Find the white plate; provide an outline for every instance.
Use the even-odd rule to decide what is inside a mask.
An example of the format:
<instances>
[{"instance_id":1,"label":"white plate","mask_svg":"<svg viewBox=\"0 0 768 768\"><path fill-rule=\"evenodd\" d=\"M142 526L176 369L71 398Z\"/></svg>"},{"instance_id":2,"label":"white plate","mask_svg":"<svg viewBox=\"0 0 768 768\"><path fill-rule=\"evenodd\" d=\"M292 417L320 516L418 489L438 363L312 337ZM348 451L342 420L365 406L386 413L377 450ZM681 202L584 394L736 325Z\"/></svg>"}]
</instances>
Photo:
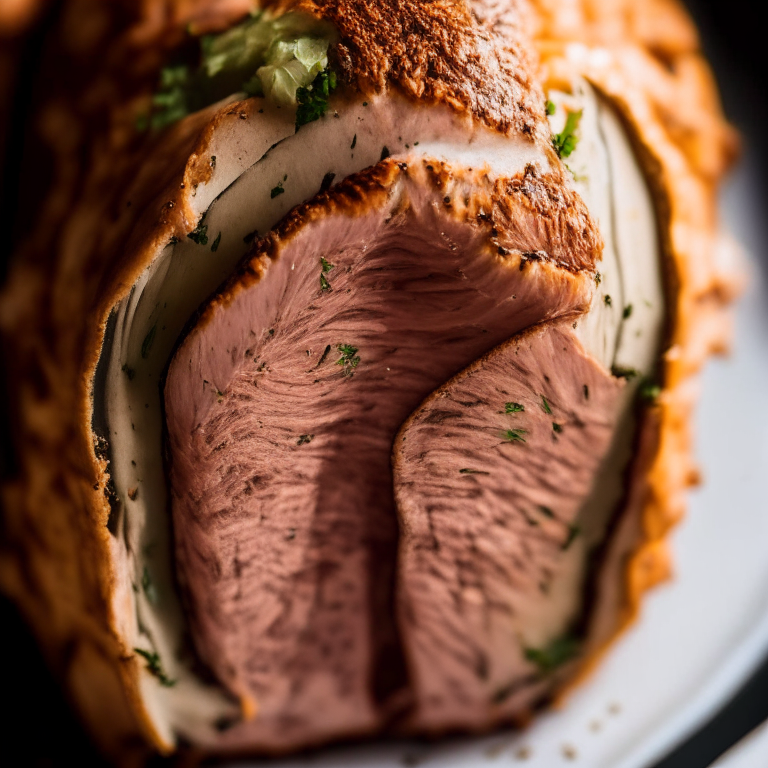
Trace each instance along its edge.
<instances>
[{"instance_id":1,"label":"white plate","mask_svg":"<svg viewBox=\"0 0 768 768\"><path fill-rule=\"evenodd\" d=\"M755 768L768 765L768 720L745 737L713 764L710 768Z\"/></svg>"},{"instance_id":2,"label":"white plate","mask_svg":"<svg viewBox=\"0 0 768 768\"><path fill-rule=\"evenodd\" d=\"M615 646L594 675L572 695L562 710L541 715L527 731L474 739L458 739L432 744L384 743L333 749L271 763L282 768L297 768L308 765L330 768L391 768L413 764L450 768L518 764L527 768L555 768L576 763L591 768L647 768L699 726L739 687L768 649L768 374L768 301L758 265L754 264L748 292L739 305L733 354L728 360L716 360L707 366L697 418L697 454L705 476L705 486L691 495L688 516L672 536L676 577L647 596L640 621ZM757 165L746 156L724 195L725 215L730 228L752 254L765 244Z\"/></svg>"}]
</instances>

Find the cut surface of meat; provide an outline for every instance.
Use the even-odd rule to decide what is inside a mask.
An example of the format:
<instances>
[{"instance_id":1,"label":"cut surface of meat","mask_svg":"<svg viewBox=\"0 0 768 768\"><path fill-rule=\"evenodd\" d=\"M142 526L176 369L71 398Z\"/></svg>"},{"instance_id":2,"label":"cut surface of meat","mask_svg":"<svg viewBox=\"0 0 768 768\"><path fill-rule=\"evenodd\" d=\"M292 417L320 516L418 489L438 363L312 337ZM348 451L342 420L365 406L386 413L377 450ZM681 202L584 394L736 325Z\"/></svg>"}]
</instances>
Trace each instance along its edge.
<instances>
[{"instance_id":1,"label":"cut surface of meat","mask_svg":"<svg viewBox=\"0 0 768 768\"><path fill-rule=\"evenodd\" d=\"M612 440L623 381L614 377L585 352L568 322L556 322L534 327L493 350L430 395L402 427L393 447L394 485L401 535L398 570L398 613L415 702L408 727L416 730L481 729L527 712L547 693L576 650L576 630L583 604L585 557L576 519Z\"/></svg>"},{"instance_id":2,"label":"cut surface of meat","mask_svg":"<svg viewBox=\"0 0 768 768\"><path fill-rule=\"evenodd\" d=\"M541 213L548 196L531 194L501 233L492 229L488 213L477 213L481 175L441 166L452 181L432 178L435 165L386 162L367 173L347 180L296 213L297 224L266 239L246 267L206 309L173 358L165 387L172 506L179 580L188 597L190 625L201 658L232 693L257 700L260 715L221 734L218 746L283 750L381 728L407 684L396 628L394 594L397 530L390 463L392 440L407 417L432 390L484 353L531 324L584 311L594 286L591 276L494 245L493 237L528 237L535 251L567 250L556 201ZM574 258L589 260L589 249L575 239ZM518 182L533 193L537 180L522 175Z\"/></svg>"}]
</instances>

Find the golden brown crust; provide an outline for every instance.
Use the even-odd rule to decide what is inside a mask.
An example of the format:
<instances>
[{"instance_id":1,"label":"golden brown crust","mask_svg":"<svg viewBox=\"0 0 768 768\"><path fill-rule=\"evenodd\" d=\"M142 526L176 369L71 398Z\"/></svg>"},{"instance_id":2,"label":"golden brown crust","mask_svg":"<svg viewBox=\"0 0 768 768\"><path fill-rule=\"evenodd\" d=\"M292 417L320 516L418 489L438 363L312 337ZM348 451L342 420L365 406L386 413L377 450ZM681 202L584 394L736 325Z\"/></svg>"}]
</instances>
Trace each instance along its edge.
<instances>
[{"instance_id":1,"label":"golden brown crust","mask_svg":"<svg viewBox=\"0 0 768 768\"><path fill-rule=\"evenodd\" d=\"M299 0L272 3L282 10L300 10L325 18L338 29L340 37L333 53L335 63L345 80L364 93L379 92L392 84L405 95L424 103L447 103L459 111L467 111L476 119L504 133L520 133L547 145L549 132L545 116L543 94L533 74L530 58L530 43L519 24L499 30L473 12L473 4L466 2L424 2L420 0L382 0L372 3L349 0Z\"/></svg>"},{"instance_id":2,"label":"golden brown crust","mask_svg":"<svg viewBox=\"0 0 768 768\"><path fill-rule=\"evenodd\" d=\"M387 160L345 179L331 189L294 208L263 238L255 242L247 259L206 306L199 320L206 323L218 306L230 303L236 293L262 277L262 258L274 259L287 241L302 228L319 218L339 213L350 216L360 215L381 205L401 175L414 176L437 192L445 208L456 218L484 230L489 247L496 248L501 255L514 250L522 253L522 260L550 261L554 266L575 273L594 270L603 248L602 239L582 200L571 188L564 187L558 174L539 174L532 165L513 177L490 180L484 171L472 173L471 169L454 169L445 161L424 159L412 164Z\"/></svg>"}]
</instances>

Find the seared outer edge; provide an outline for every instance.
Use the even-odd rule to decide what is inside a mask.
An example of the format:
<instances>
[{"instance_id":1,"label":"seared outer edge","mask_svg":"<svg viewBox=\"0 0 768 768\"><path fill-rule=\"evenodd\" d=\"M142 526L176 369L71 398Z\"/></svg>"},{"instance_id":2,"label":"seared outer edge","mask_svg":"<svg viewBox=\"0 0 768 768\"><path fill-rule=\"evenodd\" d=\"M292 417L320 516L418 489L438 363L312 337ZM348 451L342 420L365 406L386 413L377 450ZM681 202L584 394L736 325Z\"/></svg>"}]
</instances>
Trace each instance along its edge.
<instances>
[{"instance_id":1,"label":"seared outer edge","mask_svg":"<svg viewBox=\"0 0 768 768\"><path fill-rule=\"evenodd\" d=\"M189 324L199 327L209 322L215 312L229 304L239 292L261 279L264 267L264 258L275 259L285 243L304 226L318 218L341 212L347 215L360 215L385 202L400 175L410 176L421 183L429 184L442 195L445 208L458 218L485 230L489 244L503 256L513 251L521 252L522 260L542 261L575 274L593 271L602 251L602 240L582 200L572 189L560 187L557 176L539 173L531 165L515 177L491 180L483 171L473 173L466 169L454 169L447 163L426 158L411 163L387 159L366 170L347 178L327 191L294 208L264 237L256 241L243 264ZM536 226L536 232L520 233L517 223L521 218ZM521 250L520 246L534 238L541 247L533 251Z\"/></svg>"},{"instance_id":2,"label":"seared outer edge","mask_svg":"<svg viewBox=\"0 0 768 768\"><path fill-rule=\"evenodd\" d=\"M557 0L533 0L537 45L540 55L545 88L566 88L575 76L585 76L608 97L627 126L659 206L660 234L665 255L668 327L659 375L663 390L655 405L646 410L639 428L636 459L628 477L627 504L607 557L615 562L625 561L625 583L613 597L619 622L596 631L583 672L591 670L616 637L636 619L644 592L672 574L666 536L684 514L687 489L700 481L692 456L691 418L697 395L695 378L709 354L727 351L731 329L727 306L738 295L744 277L718 262L716 250L719 231L716 194L719 182L735 157L738 138L722 116L712 75L700 52L695 27L676 0L621 1L576 0L565 13Z\"/></svg>"},{"instance_id":3,"label":"seared outer edge","mask_svg":"<svg viewBox=\"0 0 768 768\"><path fill-rule=\"evenodd\" d=\"M230 119L251 119L253 101L196 113L159 136L136 136L135 121L145 110L159 70L170 51L184 40L188 24L198 33L225 28L252 8L250 0L69 0L57 8L40 70L57 72L45 81L47 98L33 116L42 151L28 166L33 174L54 179L39 190L40 210L30 234L18 250L0 299L0 331L10 372L9 391L16 445L16 473L2 486L6 535L0 556L0 586L19 606L34 629L49 664L66 686L78 711L105 753L121 764L140 763L149 743L169 751L143 710L138 684L142 663L119 637L110 604L115 577L110 568L106 458L97 454L91 429L93 379L110 310L128 291L160 246L173 236L182 238L198 223L189 200L194 183L205 180L208 143L216 126ZM337 60L348 80L377 91L389 82L413 98L444 102L503 132L523 131L549 155L551 167L560 167L548 143L541 91L533 77L519 24L512 24L516 39L507 45L461 5L404 3L383 5L386 17L377 28L391 40L407 26L410 34L407 56L394 60L389 49L377 48L383 59L353 59L367 50L370 39L353 51L352 38L368 20L356 3L307 4L342 25L347 37ZM445 39L434 39L432 13L441 17L449 33ZM437 72L438 56L447 56L444 71Z\"/></svg>"},{"instance_id":4,"label":"seared outer edge","mask_svg":"<svg viewBox=\"0 0 768 768\"><path fill-rule=\"evenodd\" d=\"M494 18L485 19L476 13L473 2L424 2L420 0L378 0L372 3L353 0L277 0L267 4L282 10L299 10L327 19L338 29L340 38L331 55L343 78L364 93L380 92L392 84L406 95L425 103L435 102L446 103L459 111L468 111L476 119L506 134L518 133L536 140L551 153L549 130L544 111L543 93L535 75L529 37L522 23L496 28ZM520 11L526 0L507 0L508 9L519 21L523 18Z\"/></svg>"}]
</instances>

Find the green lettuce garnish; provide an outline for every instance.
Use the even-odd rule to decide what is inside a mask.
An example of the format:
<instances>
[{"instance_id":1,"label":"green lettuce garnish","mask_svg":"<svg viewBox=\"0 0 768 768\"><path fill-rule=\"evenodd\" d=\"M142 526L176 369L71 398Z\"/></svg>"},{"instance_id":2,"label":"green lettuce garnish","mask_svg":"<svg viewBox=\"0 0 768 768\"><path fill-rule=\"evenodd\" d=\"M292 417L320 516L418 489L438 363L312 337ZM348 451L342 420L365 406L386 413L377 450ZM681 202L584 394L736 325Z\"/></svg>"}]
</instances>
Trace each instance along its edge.
<instances>
[{"instance_id":1,"label":"green lettuce garnish","mask_svg":"<svg viewBox=\"0 0 768 768\"><path fill-rule=\"evenodd\" d=\"M162 69L158 90L153 97L153 110L148 123L153 128L160 128L175 122L189 114L234 94L243 92L250 96L263 96L280 106L298 106L302 116L297 115L297 126L321 117L327 108L328 94L336 85L335 74L328 69L328 48L335 39L335 29L326 22L301 13L290 13L274 18L262 12L251 15L235 27L216 35L206 35L200 38L199 64L196 68L185 64L176 64Z\"/></svg>"}]
</instances>

